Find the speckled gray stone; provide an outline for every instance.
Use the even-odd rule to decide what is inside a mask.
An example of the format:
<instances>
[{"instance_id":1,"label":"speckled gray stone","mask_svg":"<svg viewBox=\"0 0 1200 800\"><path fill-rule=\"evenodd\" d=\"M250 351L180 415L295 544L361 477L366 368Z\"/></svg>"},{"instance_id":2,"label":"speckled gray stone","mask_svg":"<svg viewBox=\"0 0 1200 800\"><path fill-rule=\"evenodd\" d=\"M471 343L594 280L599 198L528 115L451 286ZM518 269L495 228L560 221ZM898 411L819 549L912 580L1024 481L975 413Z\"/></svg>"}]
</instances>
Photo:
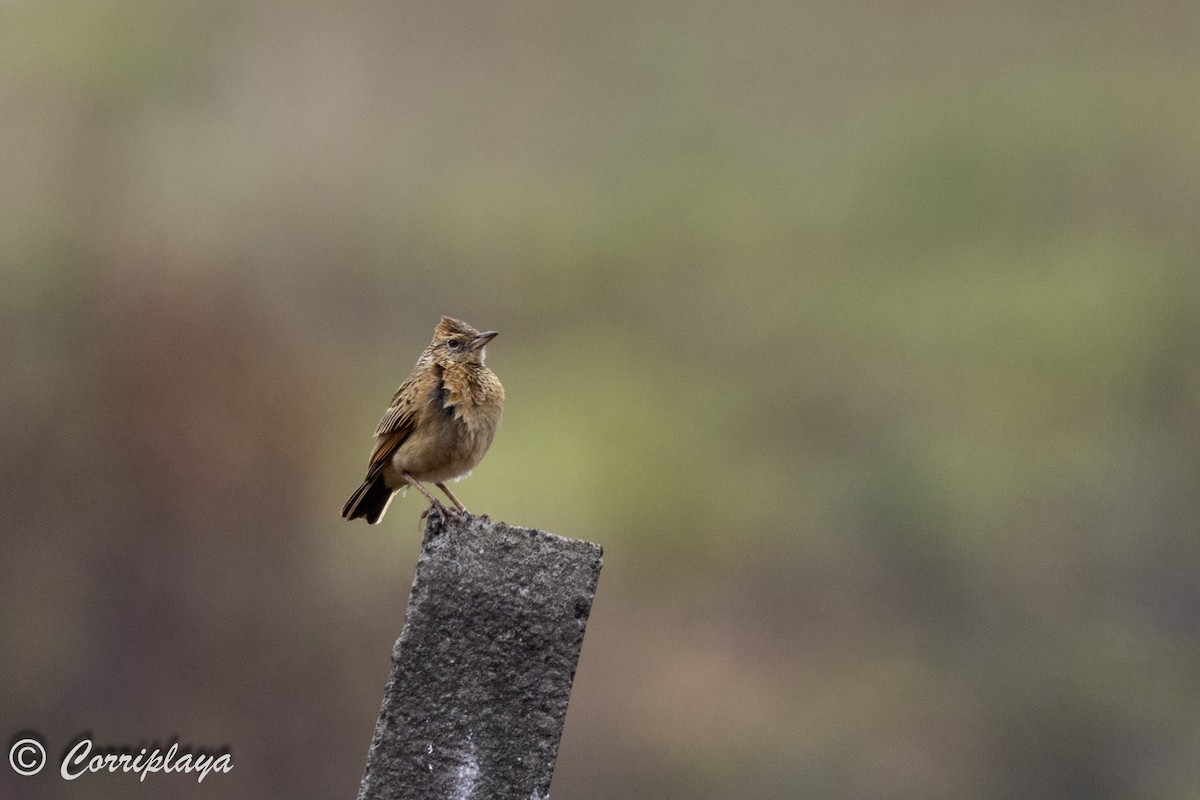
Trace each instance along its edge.
<instances>
[{"instance_id":1,"label":"speckled gray stone","mask_svg":"<svg viewBox=\"0 0 1200 800\"><path fill-rule=\"evenodd\" d=\"M387 685L358 798L364 800L546 800L580 650L602 563L602 548L596 544L496 522L485 517L441 518L430 515L402 632L393 650L393 672Z\"/></svg>"}]
</instances>

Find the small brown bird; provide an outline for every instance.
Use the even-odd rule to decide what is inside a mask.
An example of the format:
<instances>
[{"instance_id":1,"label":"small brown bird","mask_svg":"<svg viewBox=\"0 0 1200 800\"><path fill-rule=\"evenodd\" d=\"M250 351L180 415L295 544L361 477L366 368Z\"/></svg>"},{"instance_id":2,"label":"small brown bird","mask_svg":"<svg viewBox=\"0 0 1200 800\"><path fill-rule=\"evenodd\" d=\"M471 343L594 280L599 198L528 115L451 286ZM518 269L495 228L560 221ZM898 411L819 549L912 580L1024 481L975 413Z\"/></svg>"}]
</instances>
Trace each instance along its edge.
<instances>
[{"instance_id":1,"label":"small brown bird","mask_svg":"<svg viewBox=\"0 0 1200 800\"><path fill-rule=\"evenodd\" d=\"M433 338L407 379L400 385L376 430L376 443L369 459L366 477L344 506L342 516L351 520L362 517L374 525L383 515L395 491L413 485L431 504L430 509L443 514L447 510L421 482L432 482L445 493L460 514L467 510L444 483L449 480L464 477L478 464L489 449L501 417L505 391L496 375L485 366L485 346L497 335L496 331L480 332L465 322L443 315L435 330Z\"/></svg>"}]
</instances>

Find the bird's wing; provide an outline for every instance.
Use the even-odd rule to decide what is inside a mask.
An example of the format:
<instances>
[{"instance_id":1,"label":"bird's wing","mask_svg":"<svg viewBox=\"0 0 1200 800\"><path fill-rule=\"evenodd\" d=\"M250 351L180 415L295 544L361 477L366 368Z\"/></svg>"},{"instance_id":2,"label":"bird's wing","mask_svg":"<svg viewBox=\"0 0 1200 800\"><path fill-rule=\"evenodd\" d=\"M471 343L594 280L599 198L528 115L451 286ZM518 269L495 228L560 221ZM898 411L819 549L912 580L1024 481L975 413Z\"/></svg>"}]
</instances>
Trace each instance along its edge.
<instances>
[{"instance_id":1,"label":"bird's wing","mask_svg":"<svg viewBox=\"0 0 1200 800\"><path fill-rule=\"evenodd\" d=\"M386 412L377 427L376 432L377 441L369 459L368 472L374 471L382 467L412 432L419 400L416 376L410 376L397 390Z\"/></svg>"}]
</instances>

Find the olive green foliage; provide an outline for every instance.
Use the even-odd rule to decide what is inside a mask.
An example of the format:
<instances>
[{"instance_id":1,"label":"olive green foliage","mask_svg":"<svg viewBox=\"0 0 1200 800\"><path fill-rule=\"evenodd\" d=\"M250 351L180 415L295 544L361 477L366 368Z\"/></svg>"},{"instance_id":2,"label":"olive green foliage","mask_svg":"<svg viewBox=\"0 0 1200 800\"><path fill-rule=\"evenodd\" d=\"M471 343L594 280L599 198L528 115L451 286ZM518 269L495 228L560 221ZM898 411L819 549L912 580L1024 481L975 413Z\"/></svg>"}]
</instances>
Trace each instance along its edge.
<instances>
[{"instance_id":1,"label":"olive green foliage","mask_svg":"<svg viewBox=\"0 0 1200 800\"><path fill-rule=\"evenodd\" d=\"M361 476L376 421L444 313L499 331L487 361L507 387L506 415L491 453L455 493L476 513L604 543L607 559L578 674L553 792L565 798L1195 798L1200 791L1200 236L1200 19L1188 2L1063 4L739 3L322 4L8 0L0 6L0 721L41 732L53 754L83 730L114 746L169 739L233 750L234 772L208 776L202 790L232 797L351 797L359 779L419 543L420 496L395 500L383 526L347 525L337 512ZM196 797L193 778L87 779L88 797ZM42 775L38 797L72 797L76 785ZM0 768L2 796L31 784Z\"/></svg>"}]
</instances>

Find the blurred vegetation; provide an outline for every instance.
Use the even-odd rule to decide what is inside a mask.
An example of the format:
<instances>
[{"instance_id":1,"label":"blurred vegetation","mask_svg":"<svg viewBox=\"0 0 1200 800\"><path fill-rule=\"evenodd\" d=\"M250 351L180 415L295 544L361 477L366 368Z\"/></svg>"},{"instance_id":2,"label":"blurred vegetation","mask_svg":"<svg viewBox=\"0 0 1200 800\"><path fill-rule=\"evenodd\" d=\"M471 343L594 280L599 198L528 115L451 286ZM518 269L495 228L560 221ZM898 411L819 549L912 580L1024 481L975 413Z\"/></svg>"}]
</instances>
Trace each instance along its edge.
<instances>
[{"instance_id":1,"label":"blurred vegetation","mask_svg":"<svg viewBox=\"0 0 1200 800\"><path fill-rule=\"evenodd\" d=\"M346 526L337 511L360 477L374 423L444 312L503 333L488 351L510 399L492 454L457 492L474 511L603 543L608 554L558 763L556 798L1195 798L1200 792L1200 269L1200 16L1187 2L1014 4L723 3L331 4L7 0L0 8L0 721L44 734L52 754L83 730L112 745L170 739L233 750L235 772L196 784L184 777L0 780L0 795L28 797L344 797L356 790L419 546L417 496L396 502L382 527Z\"/></svg>"}]
</instances>

